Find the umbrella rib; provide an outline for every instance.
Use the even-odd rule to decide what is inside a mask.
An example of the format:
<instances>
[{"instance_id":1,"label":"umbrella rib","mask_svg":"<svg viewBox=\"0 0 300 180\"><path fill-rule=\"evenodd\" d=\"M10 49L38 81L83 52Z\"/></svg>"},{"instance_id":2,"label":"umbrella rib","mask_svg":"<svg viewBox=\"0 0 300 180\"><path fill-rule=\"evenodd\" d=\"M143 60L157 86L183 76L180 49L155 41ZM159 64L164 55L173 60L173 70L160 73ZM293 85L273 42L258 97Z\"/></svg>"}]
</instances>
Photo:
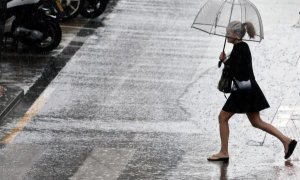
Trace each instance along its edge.
<instances>
[{"instance_id":1,"label":"umbrella rib","mask_svg":"<svg viewBox=\"0 0 300 180\"><path fill-rule=\"evenodd\" d=\"M244 11L245 15L245 21L247 18L247 10L246 5L244 9L246 10L244 10L245 12Z\"/></svg>"},{"instance_id":2,"label":"umbrella rib","mask_svg":"<svg viewBox=\"0 0 300 180\"><path fill-rule=\"evenodd\" d=\"M242 7L242 2L241 1L243 0L238 1L240 2L240 4L241 8L240 6L241 12L241 22L240 20L241 24L243 22L243 18Z\"/></svg>"},{"instance_id":3,"label":"umbrella rib","mask_svg":"<svg viewBox=\"0 0 300 180\"><path fill-rule=\"evenodd\" d=\"M257 8L253 3L248 0L244 0L246 1L253 6L254 10L255 10L258 17L258 19L260 26L259 25L260 29L260 36L259 37L263 39L264 39L264 35L263 28L262 20L259 12Z\"/></svg>"},{"instance_id":4,"label":"umbrella rib","mask_svg":"<svg viewBox=\"0 0 300 180\"><path fill-rule=\"evenodd\" d=\"M233 0L233 1L230 14L229 19L229 24L231 21L233 11L233 7L234 7L235 0Z\"/></svg>"},{"instance_id":5,"label":"umbrella rib","mask_svg":"<svg viewBox=\"0 0 300 180\"><path fill-rule=\"evenodd\" d=\"M211 33L200 28L195 27L191 27L193 28L204 32L209 34L210 36L211 34L213 33ZM250 41L255 42L259 42L262 40L258 40L252 39L254 40L251 39L247 40L249 39L244 39L244 41ZM226 37L226 36L218 34L214 34L212 34L218 36L222 37Z\"/></svg>"},{"instance_id":6,"label":"umbrella rib","mask_svg":"<svg viewBox=\"0 0 300 180\"><path fill-rule=\"evenodd\" d=\"M214 26L216 31L216 29L218 20L219 20L219 16L221 12L224 7L224 6L227 1L228 0L225 0L222 4L218 11L217 10L218 13L216 15L215 22L212 26L210 32L211 33L213 29Z\"/></svg>"},{"instance_id":7,"label":"umbrella rib","mask_svg":"<svg viewBox=\"0 0 300 180\"><path fill-rule=\"evenodd\" d=\"M193 24L194 25L196 20L200 13L204 8L206 5L206 3L207 5L210 0L207 0L207 1L202 7L197 14L197 16L196 16L192 25L193 28Z\"/></svg>"},{"instance_id":8,"label":"umbrella rib","mask_svg":"<svg viewBox=\"0 0 300 180\"><path fill-rule=\"evenodd\" d=\"M196 25L204 25L211 26L211 24L205 23L193 23ZM218 25L218 27L226 28L228 26ZM193 26L192 28L194 28Z\"/></svg>"}]
</instances>

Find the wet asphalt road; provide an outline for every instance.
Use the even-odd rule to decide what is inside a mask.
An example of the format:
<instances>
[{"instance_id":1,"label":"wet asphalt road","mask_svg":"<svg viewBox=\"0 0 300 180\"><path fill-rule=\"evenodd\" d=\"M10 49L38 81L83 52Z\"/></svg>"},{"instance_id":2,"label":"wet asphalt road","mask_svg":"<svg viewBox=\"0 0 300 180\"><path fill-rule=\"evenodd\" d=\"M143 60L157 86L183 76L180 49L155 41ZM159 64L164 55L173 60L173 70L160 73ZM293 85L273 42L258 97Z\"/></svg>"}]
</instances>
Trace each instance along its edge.
<instances>
[{"instance_id":1,"label":"wet asphalt road","mask_svg":"<svg viewBox=\"0 0 300 180\"><path fill-rule=\"evenodd\" d=\"M293 168L288 162L280 161L274 166L274 157L281 157L281 149L272 149L273 145L261 146L246 146L235 152L236 159L228 164L216 163L207 163L206 156L215 150L219 139L215 132L212 136L210 129L212 125L196 123L192 118L191 112L187 110L182 99L200 77L206 79L212 76L216 67L215 55L221 47L216 47L216 42L222 44L222 40L214 39L189 28L197 11L203 1L155 0L148 1L130 0L119 0L111 12L107 13L104 19L98 19L90 22L80 19L64 25L64 42L58 50L52 53L52 57L34 54L34 61L25 51L21 67L16 65L21 59L10 61L7 57L3 65L11 73L29 72L26 80L18 82L26 91L35 95L27 97L3 122L1 128L2 141L7 145L2 147L0 154L0 179L26 179L30 180L53 179L192 179L283 179L290 176L297 177L298 168ZM55 68L60 70L55 79L45 86L42 94L34 94L41 87L39 86L31 92L29 87L43 74L44 67L49 61L53 61ZM3 72L6 83L16 83L9 74ZM6 52L6 57L16 56L14 53ZM242 157L242 154L254 154L254 157ZM238 147L241 142L245 145L245 141L238 141L234 146ZM212 98L216 94L212 93L204 99ZM20 79L24 78L22 74L15 74ZM242 134L234 134L235 138ZM216 82L207 80L211 84Z\"/></svg>"}]
</instances>

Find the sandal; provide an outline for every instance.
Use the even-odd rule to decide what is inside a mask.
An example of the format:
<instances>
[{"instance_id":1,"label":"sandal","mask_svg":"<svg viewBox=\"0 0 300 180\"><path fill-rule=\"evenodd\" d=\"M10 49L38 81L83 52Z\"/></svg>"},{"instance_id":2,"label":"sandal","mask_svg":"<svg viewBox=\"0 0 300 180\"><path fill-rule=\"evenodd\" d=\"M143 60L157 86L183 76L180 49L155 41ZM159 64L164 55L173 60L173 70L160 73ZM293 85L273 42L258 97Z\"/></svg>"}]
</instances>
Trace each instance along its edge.
<instances>
[{"instance_id":1,"label":"sandal","mask_svg":"<svg viewBox=\"0 0 300 180\"><path fill-rule=\"evenodd\" d=\"M284 158L287 159L291 156L297 144L297 141L296 140L292 140L289 144L288 146L288 150L285 155Z\"/></svg>"},{"instance_id":2,"label":"sandal","mask_svg":"<svg viewBox=\"0 0 300 180\"><path fill-rule=\"evenodd\" d=\"M228 162L229 161L229 157L220 157L213 155L210 157L206 159L209 161L217 161Z\"/></svg>"}]
</instances>

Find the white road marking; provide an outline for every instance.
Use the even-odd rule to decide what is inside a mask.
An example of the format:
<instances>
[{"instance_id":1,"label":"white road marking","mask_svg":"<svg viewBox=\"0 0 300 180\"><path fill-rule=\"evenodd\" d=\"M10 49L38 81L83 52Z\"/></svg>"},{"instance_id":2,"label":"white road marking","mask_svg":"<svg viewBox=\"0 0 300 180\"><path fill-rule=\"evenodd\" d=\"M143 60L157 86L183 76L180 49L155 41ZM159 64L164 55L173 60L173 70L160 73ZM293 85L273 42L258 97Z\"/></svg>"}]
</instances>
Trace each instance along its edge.
<instances>
[{"instance_id":1,"label":"white road marking","mask_svg":"<svg viewBox=\"0 0 300 180\"><path fill-rule=\"evenodd\" d=\"M44 151L45 150L42 146L22 144L12 144L14 145L9 145L5 147L6 148L0 150L0 179L3 180L22 180L24 175L28 172L36 160L38 160Z\"/></svg>"},{"instance_id":2,"label":"white road marking","mask_svg":"<svg viewBox=\"0 0 300 180\"><path fill-rule=\"evenodd\" d=\"M122 149L102 148L95 148L89 156L84 162L83 164L70 180L84 180L95 179L93 180L99 179L112 180L117 179L120 174L134 154L134 150L126 149Z\"/></svg>"}]
</instances>

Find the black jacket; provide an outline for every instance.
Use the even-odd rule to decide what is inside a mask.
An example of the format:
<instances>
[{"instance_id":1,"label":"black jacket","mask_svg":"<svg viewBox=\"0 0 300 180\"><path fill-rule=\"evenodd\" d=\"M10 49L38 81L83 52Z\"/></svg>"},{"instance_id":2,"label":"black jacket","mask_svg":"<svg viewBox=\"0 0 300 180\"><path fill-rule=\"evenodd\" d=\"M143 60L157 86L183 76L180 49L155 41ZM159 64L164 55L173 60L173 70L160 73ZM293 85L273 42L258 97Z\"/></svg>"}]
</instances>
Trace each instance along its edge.
<instances>
[{"instance_id":1,"label":"black jacket","mask_svg":"<svg viewBox=\"0 0 300 180\"><path fill-rule=\"evenodd\" d=\"M240 81L244 81L249 80L249 79L254 80L255 78L253 71L252 64L252 59L250 50L248 44L244 42L241 42L234 45L231 53L229 58L225 63L225 64L230 66L231 71L231 75L235 78Z\"/></svg>"}]
</instances>

